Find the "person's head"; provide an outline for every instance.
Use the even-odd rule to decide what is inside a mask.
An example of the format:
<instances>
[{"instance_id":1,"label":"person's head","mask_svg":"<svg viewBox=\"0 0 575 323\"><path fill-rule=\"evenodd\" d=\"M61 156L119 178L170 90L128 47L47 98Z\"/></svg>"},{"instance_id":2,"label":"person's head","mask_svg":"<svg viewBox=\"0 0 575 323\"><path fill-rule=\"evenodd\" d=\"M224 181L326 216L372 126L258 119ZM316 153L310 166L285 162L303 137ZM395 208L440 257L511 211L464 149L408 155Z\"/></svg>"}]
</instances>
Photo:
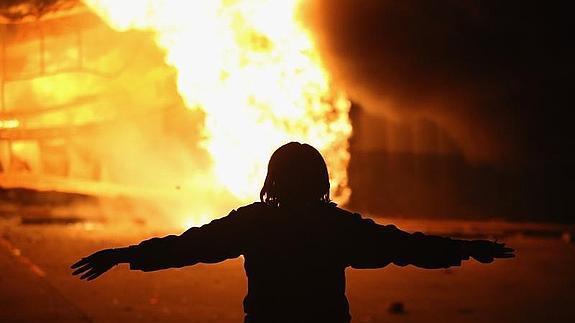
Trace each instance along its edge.
<instances>
[{"instance_id":1,"label":"person's head","mask_svg":"<svg viewBox=\"0 0 575 323\"><path fill-rule=\"evenodd\" d=\"M318 201L329 203L329 192L330 188L328 172L325 161L317 149L307 144L302 144L298 142L290 142L277 149L272 155L269 162L267 175L260 193L260 200L269 205L278 206L284 204L302 204Z\"/></svg>"}]
</instances>

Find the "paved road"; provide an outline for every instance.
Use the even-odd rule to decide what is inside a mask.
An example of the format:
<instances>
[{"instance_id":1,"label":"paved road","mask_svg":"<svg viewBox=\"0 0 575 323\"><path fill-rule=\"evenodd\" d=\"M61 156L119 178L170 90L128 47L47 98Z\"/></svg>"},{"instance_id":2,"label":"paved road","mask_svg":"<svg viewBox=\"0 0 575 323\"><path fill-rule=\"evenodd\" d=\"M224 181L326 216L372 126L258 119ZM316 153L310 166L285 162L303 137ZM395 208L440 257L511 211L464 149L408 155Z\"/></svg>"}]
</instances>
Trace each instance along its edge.
<instances>
[{"instance_id":1,"label":"paved road","mask_svg":"<svg viewBox=\"0 0 575 323\"><path fill-rule=\"evenodd\" d=\"M214 265L199 265L187 268L150 273L132 272L125 266L119 266L93 283L81 281L71 276L68 266L78 258L97 249L134 243L144 238L168 233L143 226L136 226L128 229L111 224L91 226L79 225L19 225L16 220L0 219L0 322L242 322L241 303L246 287L241 258ZM518 258L487 265L469 262L462 267L448 270L425 270L409 267L403 268L392 266L378 270L348 270L348 293L355 322L575 322L575 245L563 241L554 234L549 237L531 237L538 227L515 230L513 225L488 224L456 222L449 223L402 221L399 226L408 230L423 230L441 232L488 232L516 232L504 240L518 250ZM404 305L405 313L397 314L388 309L398 301Z\"/></svg>"}]
</instances>

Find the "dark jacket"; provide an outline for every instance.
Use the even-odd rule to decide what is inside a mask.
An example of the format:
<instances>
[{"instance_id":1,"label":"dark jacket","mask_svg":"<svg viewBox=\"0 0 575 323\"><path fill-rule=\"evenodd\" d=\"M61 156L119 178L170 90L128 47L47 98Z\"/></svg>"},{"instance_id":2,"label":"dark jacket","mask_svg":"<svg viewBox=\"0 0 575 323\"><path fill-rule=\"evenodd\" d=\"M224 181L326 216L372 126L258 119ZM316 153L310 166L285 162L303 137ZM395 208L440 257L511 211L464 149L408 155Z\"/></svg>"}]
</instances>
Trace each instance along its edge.
<instances>
[{"instance_id":1,"label":"dark jacket","mask_svg":"<svg viewBox=\"0 0 575 323\"><path fill-rule=\"evenodd\" d=\"M461 241L416 233L412 234L402 231L391 225L380 225L371 220L326 203L300 208L271 207L263 203L255 203L233 211L227 216L200 227L191 228L179 236L172 235L162 238L152 238L132 247L131 269L150 271L192 265L198 263L214 263L243 255L245 259L244 267L248 278L248 293L244 300L245 322L349 322L351 318L345 292L345 268L380 268L392 263L402 266L409 264L425 268L443 268L461 264Z\"/></svg>"}]
</instances>

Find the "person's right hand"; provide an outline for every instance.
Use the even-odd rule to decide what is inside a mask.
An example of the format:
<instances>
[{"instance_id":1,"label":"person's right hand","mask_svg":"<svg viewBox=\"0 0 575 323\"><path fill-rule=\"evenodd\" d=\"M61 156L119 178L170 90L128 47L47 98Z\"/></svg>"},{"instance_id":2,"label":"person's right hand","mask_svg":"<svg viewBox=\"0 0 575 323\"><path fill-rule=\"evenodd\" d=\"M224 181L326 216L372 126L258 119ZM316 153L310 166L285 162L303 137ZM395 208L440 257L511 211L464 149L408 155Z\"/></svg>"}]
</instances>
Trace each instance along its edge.
<instances>
[{"instance_id":1,"label":"person's right hand","mask_svg":"<svg viewBox=\"0 0 575 323\"><path fill-rule=\"evenodd\" d=\"M466 247L467 255L473 258L482 263L491 263L496 258L511 258L515 257L514 249L506 247L503 243L492 242L487 240L472 240L467 242Z\"/></svg>"},{"instance_id":2,"label":"person's right hand","mask_svg":"<svg viewBox=\"0 0 575 323\"><path fill-rule=\"evenodd\" d=\"M80 279L92 280L98 277L107 271L120 262L119 259L118 252L114 249L105 249L92 254L93 255L83 258L71 266L72 269L77 269L71 274L76 275L80 275L81 273Z\"/></svg>"}]
</instances>

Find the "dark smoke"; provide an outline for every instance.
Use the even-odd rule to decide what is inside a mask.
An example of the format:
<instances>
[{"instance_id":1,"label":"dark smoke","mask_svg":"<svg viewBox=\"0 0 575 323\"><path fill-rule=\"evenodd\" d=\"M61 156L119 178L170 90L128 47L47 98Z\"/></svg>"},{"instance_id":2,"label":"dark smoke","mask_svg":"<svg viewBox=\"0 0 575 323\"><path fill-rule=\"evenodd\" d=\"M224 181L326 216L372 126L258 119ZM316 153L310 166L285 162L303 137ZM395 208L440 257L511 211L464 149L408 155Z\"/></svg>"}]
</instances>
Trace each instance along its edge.
<instances>
[{"instance_id":1,"label":"dark smoke","mask_svg":"<svg viewBox=\"0 0 575 323\"><path fill-rule=\"evenodd\" d=\"M80 4L80 0L0 0L0 21L5 20L12 22L17 22L24 19L38 19L48 13L71 8Z\"/></svg>"},{"instance_id":2,"label":"dark smoke","mask_svg":"<svg viewBox=\"0 0 575 323\"><path fill-rule=\"evenodd\" d=\"M315 33L330 70L334 71L337 80L371 112L378 113L387 105L400 114L425 114L440 122L451 132L469 158L498 164L509 163L572 163L571 150L572 146L571 121L567 116L572 103L575 48L572 44L573 19L567 1L534 2L514 0L500 1L463 0L441 1L412 0L390 1L314 0L304 8L305 19Z\"/></svg>"}]
</instances>

